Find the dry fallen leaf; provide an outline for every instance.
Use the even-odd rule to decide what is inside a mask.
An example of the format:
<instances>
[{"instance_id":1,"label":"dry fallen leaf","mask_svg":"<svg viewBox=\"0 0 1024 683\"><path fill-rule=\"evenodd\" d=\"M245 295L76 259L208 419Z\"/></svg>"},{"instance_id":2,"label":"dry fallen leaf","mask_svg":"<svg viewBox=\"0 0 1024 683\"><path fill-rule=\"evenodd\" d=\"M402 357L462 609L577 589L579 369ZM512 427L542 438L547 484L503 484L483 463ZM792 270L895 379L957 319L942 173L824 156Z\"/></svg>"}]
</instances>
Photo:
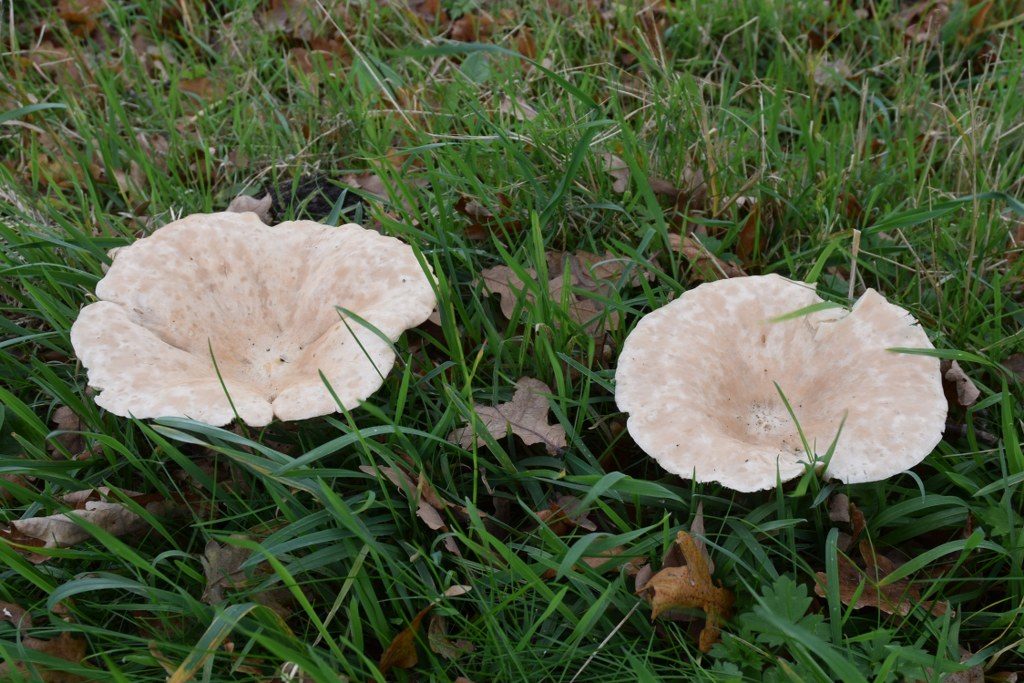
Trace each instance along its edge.
<instances>
[{"instance_id":1,"label":"dry fallen leaf","mask_svg":"<svg viewBox=\"0 0 1024 683\"><path fill-rule=\"evenodd\" d=\"M703 512L703 503L699 503L694 515L694 519L690 525L689 532L708 567L709 573L714 573L715 566L704 541L705 530ZM663 555L661 562L662 569L674 567L682 567L686 565L686 561L678 544L672 543ZM635 591L639 593L654 574L653 567L649 563L642 566L637 573L635 579ZM698 618L690 613L679 609L668 609L661 614L662 618L666 618L678 621L694 621Z\"/></svg>"},{"instance_id":2,"label":"dry fallen leaf","mask_svg":"<svg viewBox=\"0 0 1024 683\"><path fill-rule=\"evenodd\" d=\"M707 186L701 168L688 163L684 168L678 182L651 176L647 181L653 193L658 196L666 198L670 203L670 222L676 226L685 222L686 215L691 212L700 212L704 210L707 199ZM607 152L600 152L597 156L603 168L613 179L612 190L617 193L624 193L629 186L630 172L628 164L618 156Z\"/></svg>"},{"instance_id":3,"label":"dry fallen leaf","mask_svg":"<svg viewBox=\"0 0 1024 683\"><path fill-rule=\"evenodd\" d=\"M980 391L970 378L963 370L956 361L942 360L941 365L942 378L945 392L951 406L955 405L964 408L968 407L974 404L980 396Z\"/></svg>"},{"instance_id":4,"label":"dry fallen leaf","mask_svg":"<svg viewBox=\"0 0 1024 683\"><path fill-rule=\"evenodd\" d=\"M234 198L227 207L227 211L239 213L252 212L256 214L264 224L272 225L271 209L273 202L271 194L267 193L261 198L257 198L247 195L240 195Z\"/></svg>"},{"instance_id":5,"label":"dry fallen leaf","mask_svg":"<svg viewBox=\"0 0 1024 683\"><path fill-rule=\"evenodd\" d=\"M879 582L898 568L898 564L875 550L865 535L866 521L864 514L845 494L836 494L830 502L829 516L832 521L850 524L850 534L841 533L837 546L841 552L838 556L840 601L849 606L862 581L865 584L854 608L874 607L888 614L908 615L914 605L921 603L921 591L906 578L879 587ZM825 572L818 572L815 590L818 595L824 597L827 589L827 578ZM945 613L948 607L947 603L927 602L923 606L937 616ZM845 554L856 542L864 567L860 567Z\"/></svg>"},{"instance_id":6,"label":"dry fallen leaf","mask_svg":"<svg viewBox=\"0 0 1024 683\"><path fill-rule=\"evenodd\" d=\"M470 224L466 230L467 238L472 239L487 239L492 233L502 231L512 234L522 231L523 226L520 220L501 219L491 210L478 201L462 195L453 207L454 210L470 219ZM497 198L502 209L508 209L511 205L511 201L506 195L498 193Z\"/></svg>"},{"instance_id":7,"label":"dry fallen leaf","mask_svg":"<svg viewBox=\"0 0 1024 683\"><path fill-rule=\"evenodd\" d=\"M360 470L372 476L382 474L410 499L417 504L417 515L426 526L434 531L449 532L449 528L442 517L442 512L451 507L457 512L462 512L466 509L461 506L453 506L439 496L434 488L422 473L418 476L418 483L413 483L409 473L396 467L387 467L359 466ZM444 540L445 547L454 554L461 556L461 552L454 538L448 535Z\"/></svg>"},{"instance_id":8,"label":"dry fallen leaf","mask_svg":"<svg viewBox=\"0 0 1024 683\"><path fill-rule=\"evenodd\" d=\"M85 439L79 432L83 430L82 420L69 407L61 405L54 412L51 419L57 431L68 432L57 436L53 439L58 443L73 457L83 452L85 448Z\"/></svg>"},{"instance_id":9,"label":"dry fallen leaf","mask_svg":"<svg viewBox=\"0 0 1024 683\"><path fill-rule=\"evenodd\" d=\"M417 664L418 658L415 641L423 619L440 601L434 601L425 607L413 618L412 622L395 637L381 656L378 667L382 674L386 673L393 668L411 668ZM443 597L454 597L464 594L470 590L469 586L456 585L449 588L443 593Z\"/></svg>"},{"instance_id":10,"label":"dry fallen leaf","mask_svg":"<svg viewBox=\"0 0 1024 683\"><path fill-rule=\"evenodd\" d=\"M62 500L74 510L47 516L23 519L10 522L7 529L0 529L0 539L14 545L38 548L53 548L68 547L89 539L92 535L74 519L80 519L97 526L117 537L143 533L149 527L144 519L120 503L108 500L110 490L104 486L97 489L87 489L66 494ZM164 516L178 509L177 504L149 495L126 491L121 492L154 516ZM35 562L44 562L48 557L33 554L29 557Z\"/></svg>"},{"instance_id":11,"label":"dry fallen leaf","mask_svg":"<svg viewBox=\"0 0 1024 683\"><path fill-rule=\"evenodd\" d=\"M841 493L833 496L830 501L829 514L830 521L849 523L851 522L850 511L850 507L851 503L847 495Z\"/></svg>"},{"instance_id":12,"label":"dry fallen leaf","mask_svg":"<svg viewBox=\"0 0 1024 683\"><path fill-rule=\"evenodd\" d=\"M509 115L520 121L532 121L537 117L538 113L531 105L521 98L512 99L506 95L502 99L499 105L499 112L503 114Z\"/></svg>"},{"instance_id":13,"label":"dry fallen leaf","mask_svg":"<svg viewBox=\"0 0 1024 683\"><path fill-rule=\"evenodd\" d=\"M447 628L447 621L443 616L432 615L428 627L428 643L430 648L434 653L439 654L446 659L453 661L458 659L464 655L475 651L475 647L471 642L462 639L453 640L448 637Z\"/></svg>"},{"instance_id":14,"label":"dry fallen leaf","mask_svg":"<svg viewBox=\"0 0 1024 683\"><path fill-rule=\"evenodd\" d=\"M609 297L614 293L627 266L627 262L610 254L601 255L579 251L574 253L552 252L546 254L549 278L546 289L550 300L566 305L570 319L584 326L590 334L597 336L606 330L615 330L621 323L621 317L615 310L606 315L606 304L600 299ZM536 299L534 292L509 266L497 266L481 271L481 282L490 293L499 295L502 314L511 321L519 297L523 295L527 303L533 303ZM626 281L625 286L639 286L641 276L649 279L653 276L645 270L639 275L635 274ZM536 282L537 271L529 268L525 273Z\"/></svg>"},{"instance_id":15,"label":"dry fallen leaf","mask_svg":"<svg viewBox=\"0 0 1024 683\"><path fill-rule=\"evenodd\" d=\"M420 24L424 28L430 28L434 23L447 24L449 20L448 16L441 4L440 0L408 0L407 7L412 15Z\"/></svg>"},{"instance_id":16,"label":"dry fallen leaf","mask_svg":"<svg viewBox=\"0 0 1024 683\"><path fill-rule=\"evenodd\" d=\"M481 11L479 12L467 12L452 23L449 29L449 39L461 42L477 42L490 36L494 29L494 20L488 12Z\"/></svg>"},{"instance_id":17,"label":"dry fallen leaf","mask_svg":"<svg viewBox=\"0 0 1024 683\"><path fill-rule=\"evenodd\" d=\"M388 196L386 187L378 175L371 173L364 173L362 174L349 174L344 177L345 182L354 187L365 190L367 193L386 200Z\"/></svg>"},{"instance_id":18,"label":"dry fallen leaf","mask_svg":"<svg viewBox=\"0 0 1024 683\"><path fill-rule=\"evenodd\" d=\"M229 589L233 590L244 589L258 584L270 571L263 563L246 572L241 566L250 558L251 550L210 540L205 547L201 560L207 584L202 595L202 601L212 605L220 603L226 598L225 591ZM292 595L289 590L283 586L249 595L251 599L267 607L286 620L291 614Z\"/></svg>"},{"instance_id":19,"label":"dry fallen leaf","mask_svg":"<svg viewBox=\"0 0 1024 683\"><path fill-rule=\"evenodd\" d=\"M722 586L713 584L708 563L693 537L684 530L677 533L676 544L685 561L685 566L663 568L653 576L637 591L652 603L652 620L671 609L699 609L705 612L706 622L699 636L699 649L707 653L720 638L720 624L730 616L734 600L733 594Z\"/></svg>"},{"instance_id":20,"label":"dry fallen leaf","mask_svg":"<svg viewBox=\"0 0 1024 683\"><path fill-rule=\"evenodd\" d=\"M50 639L41 639L29 636L22 637L20 642L24 648L74 663L81 663L86 655L86 640L71 635L68 631L62 631L58 637ZM12 671L19 671L18 681L34 672L35 676L29 679L43 683L84 683L88 680L75 674L47 669L37 663L31 668L24 663L17 663L12 666L8 664L0 664L0 680L16 680L11 675Z\"/></svg>"},{"instance_id":21,"label":"dry fallen leaf","mask_svg":"<svg viewBox=\"0 0 1024 683\"><path fill-rule=\"evenodd\" d=\"M528 26L524 26L515 33L515 41L516 49L520 54L529 59L535 59L537 55L537 50L532 31ZM528 65L524 64L524 67Z\"/></svg>"},{"instance_id":22,"label":"dry fallen leaf","mask_svg":"<svg viewBox=\"0 0 1024 683\"><path fill-rule=\"evenodd\" d=\"M854 78L854 72L843 58L832 61L825 59L820 59L814 67L813 78L814 82L820 86L826 86L833 89L838 89L846 86L848 82Z\"/></svg>"},{"instance_id":23,"label":"dry fallen leaf","mask_svg":"<svg viewBox=\"0 0 1024 683\"><path fill-rule=\"evenodd\" d=\"M691 264L693 278L700 281L711 281L724 278L739 277L746 275L742 268L735 264L723 260L715 255L702 243L696 237L669 234L669 244L673 249L683 254Z\"/></svg>"},{"instance_id":24,"label":"dry fallen leaf","mask_svg":"<svg viewBox=\"0 0 1024 683\"><path fill-rule=\"evenodd\" d=\"M106 6L105 0L60 0L57 6L58 16L72 27L73 32L79 35L87 35L95 29L97 24L96 19L104 10Z\"/></svg>"},{"instance_id":25,"label":"dry fallen leaf","mask_svg":"<svg viewBox=\"0 0 1024 683\"><path fill-rule=\"evenodd\" d=\"M615 155L607 152L602 152L597 155L601 161L605 172L612 176L613 180L612 190L616 193L624 193L629 186L630 172L628 165L622 159Z\"/></svg>"},{"instance_id":26,"label":"dry fallen leaf","mask_svg":"<svg viewBox=\"0 0 1024 683\"><path fill-rule=\"evenodd\" d=\"M935 616L940 616L948 610L947 603L931 601L922 603L920 590L906 578L883 585L879 583L897 569L898 565L888 558L876 553L867 539L863 539L857 546L865 567L858 567L850 558L843 554L838 555L839 598L844 605L851 605L854 596L864 583L863 589L853 605L855 609L874 607L887 614L909 615L915 605L920 604ZM827 595L827 578L825 572L818 572L815 590L818 595L823 597Z\"/></svg>"},{"instance_id":27,"label":"dry fallen leaf","mask_svg":"<svg viewBox=\"0 0 1024 683\"><path fill-rule=\"evenodd\" d=\"M15 626L18 630L23 632L33 628L33 620L30 613L25 609L13 603L0 601L0 621L6 621Z\"/></svg>"},{"instance_id":28,"label":"dry fallen leaf","mask_svg":"<svg viewBox=\"0 0 1024 683\"><path fill-rule=\"evenodd\" d=\"M617 571L624 565L627 575L634 576L640 571L639 566L642 562L641 558L635 557L625 563L618 562L617 558L627 551L623 546L617 546L607 550L592 554L585 555L572 567L575 572L583 571L584 567L588 567L601 573ZM557 577L557 572L556 568L549 568L540 577L547 580Z\"/></svg>"},{"instance_id":29,"label":"dry fallen leaf","mask_svg":"<svg viewBox=\"0 0 1024 683\"><path fill-rule=\"evenodd\" d=\"M1015 374L1020 381L1024 383L1024 354L1020 353L1012 355L1003 361L1003 365L1006 369Z\"/></svg>"},{"instance_id":30,"label":"dry fallen leaf","mask_svg":"<svg viewBox=\"0 0 1024 683\"><path fill-rule=\"evenodd\" d=\"M595 523L587 517L586 513L580 513L579 508L581 501L574 496L563 495L556 498L547 509L537 512L538 518L556 535L565 535L575 528L581 528L592 533L598 529Z\"/></svg>"},{"instance_id":31,"label":"dry fallen leaf","mask_svg":"<svg viewBox=\"0 0 1024 683\"><path fill-rule=\"evenodd\" d=\"M556 454L567 446L566 433L561 424L548 424L549 405L547 395L553 393L549 387L537 379L525 377L516 382L516 390L511 401L493 406L474 405L474 409L484 428L496 439L503 439L509 431L521 438L526 445L543 444L549 454ZM471 423L455 430L449 435L448 440L469 449L484 443Z\"/></svg>"},{"instance_id":32,"label":"dry fallen leaf","mask_svg":"<svg viewBox=\"0 0 1024 683\"><path fill-rule=\"evenodd\" d=\"M215 85L214 81L207 77L200 77L196 78L182 79L178 83L180 91L194 95L202 99L210 99L219 93L219 88Z\"/></svg>"},{"instance_id":33,"label":"dry fallen leaf","mask_svg":"<svg viewBox=\"0 0 1024 683\"><path fill-rule=\"evenodd\" d=\"M896 23L903 31L906 38L915 43L932 43L936 42L951 13L949 0L921 0L900 11L896 16Z\"/></svg>"}]
</instances>

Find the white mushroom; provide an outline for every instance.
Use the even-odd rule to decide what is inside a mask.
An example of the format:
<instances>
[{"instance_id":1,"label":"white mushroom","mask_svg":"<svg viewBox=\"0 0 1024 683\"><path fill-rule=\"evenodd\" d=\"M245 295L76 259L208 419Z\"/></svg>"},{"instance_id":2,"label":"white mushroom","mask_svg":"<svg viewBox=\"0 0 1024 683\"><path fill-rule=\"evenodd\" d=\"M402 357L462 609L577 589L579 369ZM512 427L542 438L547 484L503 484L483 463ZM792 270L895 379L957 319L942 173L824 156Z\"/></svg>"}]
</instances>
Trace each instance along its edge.
<instances>
[{"instance_id":1,"label":"white mushroom","mask_svg":"<svg viewBox=\"0 0 1024 683\"><path fill-rule=\"evenodd\" d=\"M272 419L299 420L333 412L339 409L331 389L346 409L353 408L378 389L396 360L390 344L361 322L338 311L349 310L394 342L403 331L425 321L437 303L429 280L411 248L403 242L351 224L335 228L304 220L267 227L252 213L217 213L185 217L118 251L113 264L96 287L98 301L85 307L71 329L71 341L93 387L101 391L95 402L116 415L140 417L184 416L215 425L227 424L237 415L251 426L267 425Z\"/></svg>"},{"instance_id":2,"label":"white mushroom","mask_svg":"<svg viewBox=\"0 0 1024 683\"><path fill-rule=\"evenodd\" d=\"M782 316L822 302L811 286L773 275L731 278L701 285L644 317L626 339L616 370L616 402L629 416L627 428L639 446L671 473L704 482L715 481L739 491L763 490L799 476L810 461L796 424L814 453L823 457L839 435L825 475L850 483L877 481L907 469L924 459L942 438L947 408L936 357L894 352L891 348L933 348L924 331L907 311L888 302L879 293L869 289L849 312L833 308L777 321ZM795 424L779 392L797 417Z\"/></svg>"}]
</instances>

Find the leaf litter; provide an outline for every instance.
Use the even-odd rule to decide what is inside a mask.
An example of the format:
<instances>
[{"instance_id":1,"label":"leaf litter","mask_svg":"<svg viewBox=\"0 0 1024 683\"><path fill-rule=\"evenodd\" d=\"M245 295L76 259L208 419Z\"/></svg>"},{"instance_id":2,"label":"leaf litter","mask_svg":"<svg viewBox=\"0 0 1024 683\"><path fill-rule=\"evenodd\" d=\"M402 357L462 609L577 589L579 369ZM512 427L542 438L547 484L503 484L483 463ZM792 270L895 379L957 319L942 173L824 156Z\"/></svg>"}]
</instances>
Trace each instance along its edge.
<instances>
[{"instance_id":1,"label":"leaf litter","mask_svg":"<svg viewBox=\"0 0 1024 683\"><path fill-rule=\"evenodd\" d=\"M461 585L455 585L444 591L441 598L432 602L418 612L408 626L397 634L385 650L379 661L378 667L381 673L385 674L393 668L410 668L418 664L418 653L416 647L416 638L419 632L423 620L443 598L450 598L463 595L471 590L471 586Z\"/></svg>"},{"instance_id":2,"label":"leaf litter","mask_svg":"<svg viewBox=\"0 0 1024 683\"><path fill-rule=\"evenodd\" d=\"M838 589L841 602L856 609L868 607L875 608L886 614L907 616L917 604L935 616L941 616L948 611L949 605L944 602L923 600L920 588L907 578L886 583L885 579L899 568L900 564L876 550L872 543L866 536L866 521L864 515L847 496L841 494L833 497L830 503L830 517L831 521L846 522L851 526L850 536L840 537L838 559ZM828 581L826 572L816 572L815 592L822 597L827 597ZM861 561L859 566L847 553L855 544Z\"/></svg>"},{"instance_id":3,"label":"leaf litter","mask_svg":"<svg viewBox=\"0 0 1024 683\"><path fill-rule=\"evenodd\" d=\"M566 448L567 440L564 428L559 424L548 423L548 396L553 393L547 385L534 378L524 377L516 382L516 389L510 401L493 406L475 405L474 410L486 431L495 439L502 439L510 432L519 437L527 445L543 444L549 454L556 454ZM449 433L448 440L467 449L483 446L484 442L472 422Z\"/></svg>"},{"instance_id":4,"label":"leaf litter","mask_svg":"<svg viewBox=\"0 0 1024 683\"><path fill-rule=\"evenodd\" d=\"M6 529L0 529L0 539L20 549L43 548L47 549L70 547L91 538L91 533L75 520L81 520L96 526L117 537L140 534L150 528L147 521L115 498L107 486L71 492L62 497L62 501L72 509L68 512L10 521ZM185 511L187 507L181 502L171 501L154 494L144 494L126 490L119 492L154 516L161 517ZM40 563L49 560L48 556L32 553L28 556L33 562Z\"/></svg>"}]
</instances>

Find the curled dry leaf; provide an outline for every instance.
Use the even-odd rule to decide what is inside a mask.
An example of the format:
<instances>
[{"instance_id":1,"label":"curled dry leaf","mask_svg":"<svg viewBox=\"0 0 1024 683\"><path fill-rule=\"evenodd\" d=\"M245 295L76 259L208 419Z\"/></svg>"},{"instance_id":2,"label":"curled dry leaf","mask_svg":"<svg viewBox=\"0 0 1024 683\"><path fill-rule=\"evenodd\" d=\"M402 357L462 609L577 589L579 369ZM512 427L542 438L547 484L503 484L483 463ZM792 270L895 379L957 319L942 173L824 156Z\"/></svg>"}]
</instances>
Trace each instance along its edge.
<instances>
[{"instance_id":1,"label":"curled dry leaf","mask_svg":"<svg viewBox=\"0 0 1024 683\"><path fill-rule=\"evenodd\" d=\"M581 528L589 532L597 531L597 525L584 513L580 513L579 508L581 502L577 497L564 495L556 498L548 508L537 513L538 518L554 533L559 536L567 534L575 528Z\"/></svg>"},{"instance_id":2,"label":"curled dry leaf","mask_svg":"<svg viewBox=\"0 0 1024 683\"><path fill-rule=\"evenodd\" d=\"M705 612L706 622L699 635L699 647L702 652L708 652L719 639L721 623L730 617L734 600L733 594L723 587L712 582L710 569L704 555L698 547L694 538L687 532L681 531L677 533L676 544L685 562L685 566L664 568L655 574L637 591L652 604L652 620L672 609L699 609Z\"/></svg>"},{"instance_id":3,"label":"curled dry leaf","mask_svg":"<svg viewBox=\"0 0 1024 683\"><path fill-rule=\"evenodd\" d=\"M469 641L461 639L453 641L448 635L447 621L443 616L432 615L428 627L428 641L431 651L449 660L454 661L466 654L475 652L475 646Z\"/></svg>"},{"instance_id":4,"label":"curled dry leaf","mask_svg":"<svg viewBox=\"0 0 1024 683\"><path fill-rule=\"evenodd\" d=\"M980 391L970 378L956 361L942 360L940 365L943 382L943 387L951 406L968 407L974 404L980 396Z\"/></svg>"},{"instance_id":5,"label":"curled dry leaf","mask_svg":"<svg viewBox=\"0 0 1024 683\"><path fill-rule=\"evenodd\" d=\"M740 277L747 275L742 268L737 265L724 260L716 256L702 243L696 237L669 234L669 243L672 248L685 256L691 264L692 274L695 279L702 281L712 281L725 278Z\"/></svg>"},{"instance_id":6,"label":"curled dry leaf","mask_svg":"<svg viewBox=\"0 0 1024 683\"><path fill-rule=\"evenodd\" d=\"M263 223L268 225L272 224L272 217L271 213L273 201L272 195L268 192L262 198L258 198L247 195L240 195L234 198L229 204L227 208L227 212L240 213L251 212L256 214Z\"/></svg>"},{"instance_id":7,"label":"curled dry leaf","mask_svg":"<svg viewBox=\"0 0 1024 683\"><path fill-rule=\"evenodd\" d=\"M566 432L560 424L548 424L549 405L547 395L553 393L547 385L536 379L525 377L516 382L516 390L511 401L493 406L474 405L474 409L484 428L496 439L504 438L509 431L521 438L526 445L543 444L549 454L556 454L567 446ZM481 446L484 442L476 432L473 423L457 429L449 435L448 440L468 449Z\"/></svg>"},{"instance_id":8,"label":"curled dry leaf","mask_svg":"<svg viewBox=\"0 0 1024 683\"><path fill-rule=\"evenodd\" d=\"M53 439L73 457L83 452L85 448L85 438L79 433L83 428L82 419L68 407L61 405L54 411L51 420L57 431L67 432L56 436Z\"/></svg>"},{"instance_id":9,"label":"curled dry leaf","mask_svg":"<svg viewBox=\"0 0 1024 683\"><path fill-rule=\"evenodd\" d=\"M715 566L704 541L705 531L703 512L703 504L701 501L698 506L688 532L707 565L709 573L714 573ZM681 551L680 546L676 543L672 543L663 555L661 563L662 569L669 568L682 567L686 566L686 560ZM640 568L635 577L635 591L639 593L654 574L652 566L648 563ZM678 621L690 622L696 619L692 614L680 609L669 609L661 613L661 617Z\"/></svg>"}]
</instances>

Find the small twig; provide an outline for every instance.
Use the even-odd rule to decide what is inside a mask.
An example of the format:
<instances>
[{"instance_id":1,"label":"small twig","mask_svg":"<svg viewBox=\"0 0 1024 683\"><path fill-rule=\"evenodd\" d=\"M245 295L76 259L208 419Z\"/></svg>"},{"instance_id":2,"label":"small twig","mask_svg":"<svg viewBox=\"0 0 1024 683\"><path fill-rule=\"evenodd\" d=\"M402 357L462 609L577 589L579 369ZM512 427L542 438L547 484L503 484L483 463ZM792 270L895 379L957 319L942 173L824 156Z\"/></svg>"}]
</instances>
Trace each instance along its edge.
<instances>
[{"instance_id":1,"label":"small twig","mask_svg":"<svg viewBox=\"0 0 1024 683\"><path fill-rule=\"evenodd\" d=\"M860 249L861 231L857 229L853 229L853 239L851 251L851 257L850 276L848 294L848 299L852 300L854 297L857 272L857 262Z\"/></svg>"},{"instance_id":2,"label":"small twig","mask_svg":"<svg viewBox=\"0 0 1024 683\"><path fill-rule=\"evenodd\" d=\"M630 610L601 642L595 651L591 654L572 678L569 683L574 683L580 675L588 666L591 662L610 640L621 628L642 603L638 600Z\"/></svg>"}]
</instances>

